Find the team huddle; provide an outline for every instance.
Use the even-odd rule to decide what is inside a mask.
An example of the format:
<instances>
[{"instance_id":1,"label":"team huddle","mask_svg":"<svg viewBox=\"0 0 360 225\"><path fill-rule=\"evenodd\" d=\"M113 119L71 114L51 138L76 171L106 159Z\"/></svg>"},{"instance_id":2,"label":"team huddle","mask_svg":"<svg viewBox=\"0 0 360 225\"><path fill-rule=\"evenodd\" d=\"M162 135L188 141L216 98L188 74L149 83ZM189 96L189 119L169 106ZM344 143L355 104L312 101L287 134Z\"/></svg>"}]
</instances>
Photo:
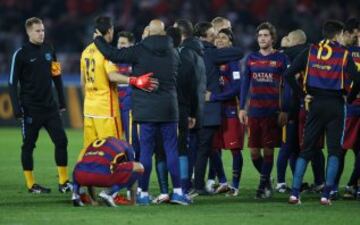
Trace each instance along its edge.
<instances>
[{"instance_id":1,"label":"team huddle","mask_svg":"<svg viewBox=\"0 0 360 225\"><path fill-rule=\"evenodd\" d=\"M307 44L306 34L300 29L289 32L281 41L281 49L274 49L278 37L275 28L270 22L261 23L256 30L256 38L259 50L251 53L244 58L244 50L236 46L230 21L222 17L216 17L210 22L200 22L193 26L189 20L180 19L167 29L161 20L152 20L144 29L141 42L136 43L133 33L122 31L118 34L117 48L111 47L114 37L114 27L110 17L101 16L95 19L93 42L88 45L82 53L80 61L81 82L84 95L84 125L83 146L74 169L71 183L67 171L67 138L59 115L66 107L62 88L61 69L53 47L44 43L44 26L39 18L29 18L25 25L30 41L14 53L9 81L10 90L15 116L22 121L23 141L21 157L27 187L30 193L49 193L50 189L36 183L33 173L33 160L32 155L40 128L45 127L55 145L55 157L59 174L59 192L72 192L73 205L97 204L95 187L102 188L97 196L109 206L115 207L122 204L146 205L167 203L190 205L198 195L211 195L224 193L230 197L239 195L243 164L242 152L246 137L253 164L259 175L259 183L255 193L255 199L270 199L273 192L290 193L288 203L301 204L300 194L305 191L319 192L321 205L331 205L331 200L339 199L339 185L345 162L345 155L348 149L352 149L355 155L355 163L350 179L346 185L343 198L360 199L360 94L360 22L356 19L349 19L345 24L334 20L324 22L322 30L323 40L314 44ZM222 151L230 150L232 157L232 181L228 183L222 159ZM157 197L152 197L149 192L150 177L153 165L153 154L160 193ZM314 184L310 186L302 180L310 160L314 176ZM275 148L279 148L276 186L270 174L273 169ZM289 163L293 176L292 185L288 186L285 179L286 169ZM57 104L51 90L54 81L59 100ZM326 142L328 152L326 164L323 150ZM168 173L171 179L173 190L169 191ZM127 195L123 196L118 193L122 189L126 189ZM20 81L20 97L17 85Z\"/></svg>"}]
</instances>

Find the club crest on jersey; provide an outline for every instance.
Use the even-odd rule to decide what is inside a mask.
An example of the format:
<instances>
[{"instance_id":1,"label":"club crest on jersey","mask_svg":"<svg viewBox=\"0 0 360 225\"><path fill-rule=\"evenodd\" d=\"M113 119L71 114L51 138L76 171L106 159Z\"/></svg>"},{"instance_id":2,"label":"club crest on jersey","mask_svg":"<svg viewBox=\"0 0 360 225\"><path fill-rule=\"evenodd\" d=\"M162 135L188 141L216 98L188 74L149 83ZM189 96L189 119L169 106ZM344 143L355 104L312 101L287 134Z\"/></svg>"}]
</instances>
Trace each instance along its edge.
<instances>
[{"instance_id":1,"label":"club crest on jersey","mask_svg":"<svg viewBox=\"0 0 360 225\"><path fill-rule=\"evenodd\" d=\"M276 67L277 63L276 61L270 61L269 64L271 67Z\"/></svg>"},{"instance_id":2,"label":"club crest on jersey","mask_svg":"<svg viewBox=\"0 0 360 225\"><path fill-rule=\"evenodd\" d=\"M47 61L51 61L52 59L52 57L50 53L45 53L45 58Z\"/></svg>"}]
</instances>

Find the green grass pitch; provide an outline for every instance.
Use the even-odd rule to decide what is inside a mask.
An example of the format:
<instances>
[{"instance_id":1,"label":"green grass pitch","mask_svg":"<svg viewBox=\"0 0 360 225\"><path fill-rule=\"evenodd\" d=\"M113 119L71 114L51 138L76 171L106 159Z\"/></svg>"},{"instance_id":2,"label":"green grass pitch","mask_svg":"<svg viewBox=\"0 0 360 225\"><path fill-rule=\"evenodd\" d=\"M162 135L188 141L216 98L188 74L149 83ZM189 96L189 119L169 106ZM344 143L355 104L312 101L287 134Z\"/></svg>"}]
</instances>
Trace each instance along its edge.
<instances>
[{"instance_id":1,"label":"green grass pitch","mask_svg":"<svg viewBox=\"0 0 360 225\"><path fill-rule=\"evenodd\" d=\"M259 201L254 199L255 191L259 178L249 159L249 153L247 149L243 150L244 158L244 166L240 188L240 196L233 198L226 197L222 195L196 198L194 204L188 207L173 205L153 205L148 207L132 206L121 206L117 208L109 208L105 206L77 208L72 207L69 194L60 194L57 190L57 175L54 159L53 146L46 132L41 132L34 155L35 163L35 175L38 182L52 188L52 193L47 195L37 195L29 194L25 187L20 162L20 155L21 137L20 128L0 128L0 225L50 225L87 224L91 225L126 224L132 225L189 224L199 225L204 224L208 225L213 224L241 224L272 225L289 224L293 225L300 224L348 224L360 224L360 202L339 200L333 203L332 207L324 207L319 204L319 197L315 194L307 194L302 196L303 204L299 206L292 206L287 204L288 194L275 194L271 200ZM69 141L69 169L73 168L77 155L82 144L82 130L67 130ZM347 181L353 161L353 153L347 155L347 163L342 181L342 185ZM226 172L229 180L231 177L231 158L227 151L223 155ZM151 187L151 194L156 195L158 190L155 176L152 172ZM312 182L312 176L308 170L305 180ZM291 180L290 173L288 170L288 184ZM276 176L275 167L272 176Z\"/></svg>"}]
</instances>

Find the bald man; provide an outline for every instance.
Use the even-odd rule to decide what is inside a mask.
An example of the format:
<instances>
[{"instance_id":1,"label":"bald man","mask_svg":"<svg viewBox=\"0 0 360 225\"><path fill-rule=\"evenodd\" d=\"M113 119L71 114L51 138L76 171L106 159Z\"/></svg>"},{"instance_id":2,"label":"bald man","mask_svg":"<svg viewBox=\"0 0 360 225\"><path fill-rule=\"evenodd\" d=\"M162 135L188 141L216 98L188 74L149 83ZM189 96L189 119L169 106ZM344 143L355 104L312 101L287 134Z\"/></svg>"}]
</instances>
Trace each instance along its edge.
<instances>
[{"instance_id":1,"label":"bald man","mask_svg":"<svg viewBox=\"0 0 360 225\"><path fill-rule=\"evenodd\" d=\"M152 20L149 24L149 35L164 35L166 34L165 30L165 26L163 22L161 20L155 19L156 20Z\"/></svg>"},{"instance_id":2,"label":"bald man","mask_svg":"<svg viewBox=\"0 0 360 225\"><path fill-rule=\"evenodd\" d=\"M159 86L157 90L153 92L146 92L139 89L134 89L132 94L133 112L133 120L140 125L140 161L144 167L144 174L139 180L139 186L142 190L136 202L141 205L150 205L150 200L148 192L151 169L152 169L152 155L155 145L155 135L157 131L160 131L167 160L167 164L171 177L174 189L170 201L177 204L188 205L189 202L183 193L181 188L179 170L179 161L177 145L178 109L176 87L176 78L180 60L178 55L174 48L170 37L165 35L164 24L161 20L152 20L149 24L148 36L138 44L129 48L115 49L105 42L102 36L96 37L94 42L103 55L110 60L117 63L129 63L133 65L133 75L142 74L146 71L154 73L153 77L159 80Z\"/></svg>"},{"instance_id":3,"label":"bald man","mask_svg":"<svg viewBox=\"0 0 360 225\"><path fill-rule=\"evenodd\" d=\"M304 45L306 43L307 39L306 35L304 31L300 29L296 29L298 30L291 31L287 36L289 42L289 46L287 47L291 47L299 45Z\"/></svg>"},{"instance_id":4,"label":"bald man","mask_svg":"<svg viewBox=\"0 0 360 225\"><path fill-rule=\"evenodd\" d=\"M288 124L283 129L283 138L277 161L277 182L276 191L282 193L283 193L289 190L286 184L285 180L286 168L289 160L291 169L294 170L297 156L301 150L303 137L303 133L306 117L306 112L304 106L304 101L296 96L293 96L288 118L289 120ZM284 52L289 58L292 62L298 54L308 49L308 45L306 44L307 38L305 32L300 29L291 31L287 36L285 36L282 41L282 47L284 48ZM319 149L312 160L312 168L314 175L314 184L312 187L313 191L317 192L321 190L324 180L324 170L325 159L322 151ZM319 140L318 146L321 150L323 146L323 140ZM299 74L300 83L302 83L302 74Z\"/></svg>"}]
</instances>

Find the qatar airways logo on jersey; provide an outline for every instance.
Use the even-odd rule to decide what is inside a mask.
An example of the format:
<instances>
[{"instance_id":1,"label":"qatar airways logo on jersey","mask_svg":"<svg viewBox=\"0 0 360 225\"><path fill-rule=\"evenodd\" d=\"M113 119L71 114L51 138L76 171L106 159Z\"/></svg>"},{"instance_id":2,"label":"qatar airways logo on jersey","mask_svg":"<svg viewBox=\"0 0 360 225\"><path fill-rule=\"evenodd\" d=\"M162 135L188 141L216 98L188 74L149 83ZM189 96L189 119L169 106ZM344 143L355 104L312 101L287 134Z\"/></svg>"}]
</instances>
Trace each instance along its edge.
<instances>
[{"instance_id":1,"label":"qatar airways logo on jersey","mask_svg":"<svg viewBox=\"0 0 360 225\"><path fill-rule=\"evenodd\" d=\"M252 74L252 78L258 82L269 82L269 83L274 81L273 78L273 73L259 72L253 72Z\"/></svg>"}]
</instances>

